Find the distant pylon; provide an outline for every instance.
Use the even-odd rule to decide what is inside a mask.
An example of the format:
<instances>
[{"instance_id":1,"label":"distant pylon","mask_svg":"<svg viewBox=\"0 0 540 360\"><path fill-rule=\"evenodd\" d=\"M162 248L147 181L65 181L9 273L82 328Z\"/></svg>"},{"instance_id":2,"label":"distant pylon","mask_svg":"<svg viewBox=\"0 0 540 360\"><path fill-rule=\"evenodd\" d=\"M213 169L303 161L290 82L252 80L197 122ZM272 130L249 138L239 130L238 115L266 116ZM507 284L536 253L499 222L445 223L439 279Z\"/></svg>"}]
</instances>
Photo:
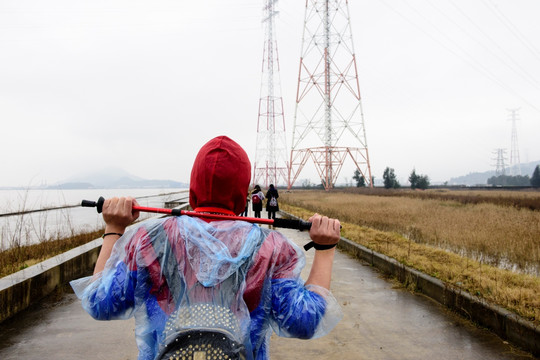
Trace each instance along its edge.
<instances>
[{"instance_id":1,"label":"distant pylon","mask_svg":"<svg viewBox=\"0 0 540 360\"><path fill-rule=\"evenodd\" d=\"M496 149L497 158L493 160L496 160L496 165L495 163L496 171L495 169L496 176L505 175L506 175L506 171L505 160L506 150L504 149L498 148L500 149Z\"/></svg>"},{"instance_id":2,"label":"distant pylon","mask_svg":"<svg viewBox=\"0 0 540 360\"><path fill-rule=\"evenodd\" d=\"M348 154L368 185L373 187L359 85L356 60L353 43L348 3L346 0L306 0L304 27L297 91L288 183L290 189L309 159L313 160L326 191L333 187Z\"/></svg>"},{"instance_id":3,"label":"distant pylon","mask_svg":"<svg viewBox=\"0 0 540 360\"><path fill-rule=\"evenodd\" d=\"M288 167L286 143L285 122L279 72L279 61L277 45L275 38L275 26L274 17L279 13L274 9L278 0L263 0L263 21L265 28L265 37L263 53L262 74L257 129L257 140L253 176L253 185L258 184L267 188L270 184L278 185L287 183L287 171Z\"/></svg>"},{"instance_id":4,"label":"distant pylon","mask_svg":"<svg viewBox=\"0 0 540 360\"><path fill-rule=\"evenodd\" d=\"M519 115L518 113L519 109L509 109L510 113L510 119L509 119L512 123L511 147L510 154L510 167L511 175L515 176L517 175L521 175L520 159L519 152L518 140L517 135L516 121L519 120Z\"/></svg>"}]
</instances>

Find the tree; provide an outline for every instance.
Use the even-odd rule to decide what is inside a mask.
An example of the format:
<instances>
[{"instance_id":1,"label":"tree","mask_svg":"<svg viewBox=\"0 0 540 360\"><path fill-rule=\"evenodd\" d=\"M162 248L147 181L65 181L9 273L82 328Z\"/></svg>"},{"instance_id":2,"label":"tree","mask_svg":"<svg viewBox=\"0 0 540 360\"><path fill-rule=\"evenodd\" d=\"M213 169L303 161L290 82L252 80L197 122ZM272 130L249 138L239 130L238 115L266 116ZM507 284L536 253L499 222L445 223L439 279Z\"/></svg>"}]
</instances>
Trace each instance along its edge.
<instances>
[{"instance_id":1,"label":"tree","mask_svg":"<svg viewBox=\"0 0 540 360\"><path fill-rule=\"evenodd\" d=\"M530 184L535 188L539 188L540 186L540 165L536 165L535 169L530 180Z\"/></svg>"},{"instance_id":2,"label":"tree","mask_svg":"<svg viewBox=\"0 0 540 360\"><path fill-rule=\"evenodd\" d=\"M415 169L414 168L408 179L411 185L411 189L420 189L424 190L428 188L430 184L428 176L424 175L417 175L415 171Z\"/></svg>"},{"instance_id":3,"label":"tree","mask_svg":"<svg viewBox=\"0 0 540 360\"><path fill-rule=\"evenodd\" d=\"M531 180L528 175L523 176L519 175L514 176L508 175L500 175L498 176L493 176L487 180L487 184L495 186L528 186L531 184Z\"/></svg>"},{"instance_id":4,"label":"tree","mask_svg":"<svg viewBox=\"0 0 540 360\"><path fill-rule=\"evenodd\" d=\"M416 186L419 190L420 189L424 190L428 188L430 184L428 176L424 175L420 175L422 176L419 176Z\"/></svg>"},{"instance_id":5,"label":"tree","mask_svg":"<svg viewBox=\"0 0 540 360\"><path fill-rule=\"evenodd\" d=\"M362 175L358 169L356 169L354 173L353 179L356 181L356 187L365 187L366 185L364 176Z\"/></svg>"},{"instance_id":6,"label":"tree","mask_svg":"<svg viewBox=\"0 0 540 360\"><path fill-rule=\"evenodd\" d=\"M399 188L400 186L399 182L397 181L396 176L394 172L394 169L392 168L387 167L384 171L383 176L383 180L384 186L386 189L395 188Z\"/></svg>"},{"instance_id":7,"label":"tree","mask_svg":"<svg viewBox=\"0 0 540 360\"><path fill-rule=\"evenodd\" d=\"M417 186L418 181L420 176L416 175L415 169L414 168L411 174L410 173L409 179L408 179L411 185L411 189L415 189Z\"/></svg>"},{"instance_id":8,"label":"tree","mask_svg":"<svg viewBox=\"0 0 540 360\"><path fill-rule=\"evenodd\" d=\"M314 185L312 185L310 180L308 179L303 179L301 182L301 187L304 188L310 188Z\"/></svg>"}]
</instances>

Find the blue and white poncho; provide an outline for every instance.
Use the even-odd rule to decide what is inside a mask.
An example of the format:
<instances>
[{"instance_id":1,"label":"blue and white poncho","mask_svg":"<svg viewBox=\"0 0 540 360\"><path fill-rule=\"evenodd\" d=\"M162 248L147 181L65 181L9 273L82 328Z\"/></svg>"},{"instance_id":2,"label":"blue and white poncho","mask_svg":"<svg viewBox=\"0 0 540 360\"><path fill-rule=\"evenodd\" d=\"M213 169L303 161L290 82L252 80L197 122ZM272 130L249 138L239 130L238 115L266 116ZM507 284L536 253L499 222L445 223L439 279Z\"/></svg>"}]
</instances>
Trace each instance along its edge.
<instances>
[{"instance_id":1,"label":"blue and white poncho","mask_svg":"<svg viewBox=\"0 0 540 360\"><path fill-rule=\"evenodd\" d=\"M204 304L230 310L236 320L234 326L227 325L227 331L234 334L236 340L244 345L249 359L269 359L268 344L272 329L280 336L308 339L326 335L342 317L339 305L329 291L316 285L305 286L299 275L305 264L305 257L299 248L280 233L241 221L217 221L208 223L196 218L181 216L146 221L126 232L116 243L104 270L96 275L76 280L71 283L85 310L93 317L100 320L125 319L134 316L139 359L155 359L163 348L168 336L165 325L170 316L181 311L188 312ZM186 323L186 328L200 326ZM226 326L215 323L215 327Z\"/></svg>"}]
</instances>

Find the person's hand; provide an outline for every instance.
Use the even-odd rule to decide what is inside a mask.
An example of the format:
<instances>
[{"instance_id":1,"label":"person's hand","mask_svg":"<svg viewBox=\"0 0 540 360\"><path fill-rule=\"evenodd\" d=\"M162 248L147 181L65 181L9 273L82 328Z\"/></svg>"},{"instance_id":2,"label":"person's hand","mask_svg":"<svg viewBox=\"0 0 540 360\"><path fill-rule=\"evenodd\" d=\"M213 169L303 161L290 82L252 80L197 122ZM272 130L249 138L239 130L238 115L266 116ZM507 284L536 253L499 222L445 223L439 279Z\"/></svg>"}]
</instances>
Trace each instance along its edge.
<instances>
[{"instance_id":1,"label":"person's hand","mask_svg":"<svg viewBox=\"0 0 540 360\"><path fill-rule=\"evenodd\" d=\"M310 237L316 244L325 245L332 245L337 243L340 239L340 224L339 220L335 219L331 219L325 216L322 216L318 214L314 214L309 220L312 224L311 228L309 232Z\"/></svg>"},{"instance_id":2,"label":"person's hand","mask_svg":"<svg viewBox=\"0 0 540 360\"><path fill-rule=\"evenodd\" d=\"M103 218L106 224L106 232L110 232L123 233L127 227L139 217L139 211L133 211L132 206L138 206L137 202L134 198L128 197L115 198L117 197L105 200L102 210Z\"/></svg>"}]
</instances>

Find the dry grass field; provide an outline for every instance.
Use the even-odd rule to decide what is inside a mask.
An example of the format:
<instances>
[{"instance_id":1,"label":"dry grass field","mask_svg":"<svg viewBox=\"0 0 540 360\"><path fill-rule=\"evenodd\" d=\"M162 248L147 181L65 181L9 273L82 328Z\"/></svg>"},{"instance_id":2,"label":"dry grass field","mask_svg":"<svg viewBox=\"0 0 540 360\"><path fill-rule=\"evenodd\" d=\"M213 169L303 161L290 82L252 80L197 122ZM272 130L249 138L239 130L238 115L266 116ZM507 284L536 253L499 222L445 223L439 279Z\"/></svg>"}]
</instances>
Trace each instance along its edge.
<instances>
[{"instance_id":1,"label":"dry grass field","mask_svg":"<svg viewBox=\"0 0 540 360\"><path fill-rule=\"evenodd\" d=\"M67 251L78 246L85 244L101 236L103 232L103 228L92 232L77 234L67 238L52 239L28 246L16 246L4 251L0 251L0 277L6 276L30 266Z\"/></svg>"},{"instance_id":2,"label":"dry grass field","mask_svg":"<svg viewBox=\"0 0 540 360\"><path fill-rule=\"evenodd\" d=\"M280 197L282 209L306 218L314 212L341 219L343 226L343 236L396 259L401 262L513 311L536 323L540 323L540 212L525 206L508 205L511 201L499 202L494 200L501 198L540 198L538 193L520 194L501 194L464 192L463 196L471 198L485 197L486 201L472 201L455 199L460 196L457 192L447 195L430 195L430 191L418 192L403 190L398 194L378 194L380 189L371 193L364 191L357 193L353 191L304 191L282 192Z\"/></svg>"},{"instance_id":3,"label":"dry grass field","mask_svg":"<svg viewBox=\"0 0 540 360\"><path fill-rule=\"evenodd\" d=\"M464 204L472 204L489 203L502 206L511 206L519 209L540 210L540 192L533 189L505 190L500 190L496 188L482 190L466 189L460 190L444 188L438 189L431 189L424 191L412 191L408 189L392 189L376 188L372 189L366 188L348 188L341 190L348 193L361 194L374 196L395 197L405 197L422 199L445 200L452 200Z\"/></svg>"}]
</instances>

